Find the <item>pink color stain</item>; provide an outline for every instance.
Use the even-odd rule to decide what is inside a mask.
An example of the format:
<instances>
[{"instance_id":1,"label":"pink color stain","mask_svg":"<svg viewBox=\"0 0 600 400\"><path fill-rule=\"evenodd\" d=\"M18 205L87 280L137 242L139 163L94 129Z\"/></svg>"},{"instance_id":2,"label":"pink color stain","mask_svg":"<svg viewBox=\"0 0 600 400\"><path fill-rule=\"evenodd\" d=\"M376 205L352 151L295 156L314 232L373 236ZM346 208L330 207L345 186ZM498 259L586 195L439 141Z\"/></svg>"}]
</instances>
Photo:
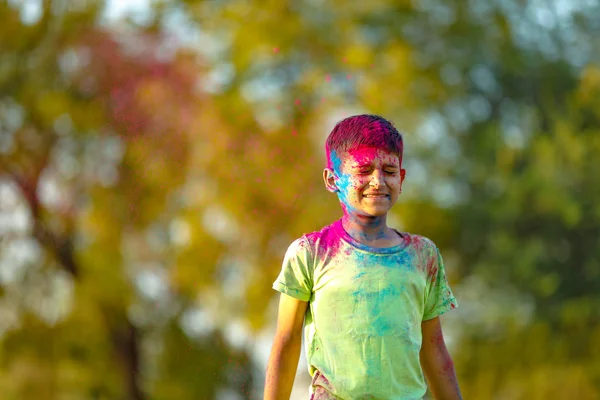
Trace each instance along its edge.
<instances>
[{"instance_id":1,"label":"pink color stain","mask_svg":"<svg viewBox=\"0 0 600 400\"><path fill-rule=\"evenodd\" d=\"M278 47L274 47L276 48L273 48L273 53L278 53L280 51Z\"/></svg>"}]
</instances>

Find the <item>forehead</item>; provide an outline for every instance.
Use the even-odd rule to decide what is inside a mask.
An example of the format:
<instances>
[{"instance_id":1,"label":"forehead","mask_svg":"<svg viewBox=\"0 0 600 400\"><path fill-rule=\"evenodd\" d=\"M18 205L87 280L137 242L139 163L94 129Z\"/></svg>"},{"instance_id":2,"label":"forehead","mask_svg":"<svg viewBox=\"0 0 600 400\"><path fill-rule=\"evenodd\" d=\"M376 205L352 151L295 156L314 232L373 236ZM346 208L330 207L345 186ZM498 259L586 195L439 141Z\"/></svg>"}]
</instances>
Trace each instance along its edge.
<instances>
[{"instance_id":1,"label":"forehead","mask_svg":"<svg viewBox=\"0 0 600 400\"><path fill-rule=\"evenodd\" d=\"M351 166L377 163L399 165L399 158L396 154L380 148L368 147L360 147L349 151L341 155L341 159L342 163Z\"/></svg>"}]
</instances>

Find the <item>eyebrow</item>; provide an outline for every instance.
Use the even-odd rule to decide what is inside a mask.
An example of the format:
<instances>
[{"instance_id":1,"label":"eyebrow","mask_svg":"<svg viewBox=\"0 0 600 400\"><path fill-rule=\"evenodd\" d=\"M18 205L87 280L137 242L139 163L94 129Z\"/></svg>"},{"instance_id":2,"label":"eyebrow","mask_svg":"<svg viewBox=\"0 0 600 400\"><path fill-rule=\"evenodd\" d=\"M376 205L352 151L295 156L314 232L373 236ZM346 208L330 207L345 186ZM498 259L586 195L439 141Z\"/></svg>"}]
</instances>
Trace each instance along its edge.
<instances>
[{"instance_id":1,"label":"eyebrow","mask_svg":"<svg viewBox=\"0 0 600 400\"><path fill-rule=\"evenodd\" d=\"M358 169L369 168L373 165L371 164L360 164L358 165L352 166L353 169ZM383 168L391 168L398 169L399 167L393 164L385 164L384 163Z\"/></svg>"}]
</instances>

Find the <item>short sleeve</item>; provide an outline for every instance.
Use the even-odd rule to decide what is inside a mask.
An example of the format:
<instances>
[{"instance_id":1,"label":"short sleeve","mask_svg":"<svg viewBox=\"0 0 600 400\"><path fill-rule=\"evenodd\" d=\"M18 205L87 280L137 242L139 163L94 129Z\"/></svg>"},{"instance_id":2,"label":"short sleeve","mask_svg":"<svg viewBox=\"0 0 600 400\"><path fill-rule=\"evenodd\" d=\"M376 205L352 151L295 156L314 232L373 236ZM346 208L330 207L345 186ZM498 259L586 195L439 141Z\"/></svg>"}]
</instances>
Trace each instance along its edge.
<instances>
[{"instance_id":1,"label":"short sleeve","mask_svg":"<svg viewBox=\"0 0 600 400\"><path fill-rule=\"evenodd\" d=\"M443 260L437 247L433 247L436 249L432 252L432 258L429 265L426 289L425 307L422 320L429 320L441 315L450 310L458 307L458 303L453 294L447 280Z\"/></svg>"},{"instance_id":2,"label":"short sleeve","mask_svg":"<svg viewBox=\"0 0 600 400\"><path fill-rule=\"evenodd\" d=\"M303 237L294 241L288 248L284 257L281 272L273 284L273 289L290 296L303 301L309 301L312 293L313 283L312 266L313 268L312 256L307 238Z\"/></svg>"}]
</instances>

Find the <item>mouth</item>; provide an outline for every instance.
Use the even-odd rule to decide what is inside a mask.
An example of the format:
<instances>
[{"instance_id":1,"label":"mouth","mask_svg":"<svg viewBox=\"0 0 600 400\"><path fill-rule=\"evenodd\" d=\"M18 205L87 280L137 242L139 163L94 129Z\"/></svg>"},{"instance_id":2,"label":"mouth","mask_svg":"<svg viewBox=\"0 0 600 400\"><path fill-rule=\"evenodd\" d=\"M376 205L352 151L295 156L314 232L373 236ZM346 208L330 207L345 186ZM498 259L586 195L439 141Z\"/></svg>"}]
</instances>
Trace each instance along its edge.
<instances>
[{"instance_id":1,"label":"mouth","mask_svg":"<svg viewBox=\"0 0 600 400\"><path fill-rule=\"evenodd\" d=\"M368 198L380 199L384 199L389 197L389 195L385 194L364 194L363 197Z\"/></svg>"}]
</instances>

